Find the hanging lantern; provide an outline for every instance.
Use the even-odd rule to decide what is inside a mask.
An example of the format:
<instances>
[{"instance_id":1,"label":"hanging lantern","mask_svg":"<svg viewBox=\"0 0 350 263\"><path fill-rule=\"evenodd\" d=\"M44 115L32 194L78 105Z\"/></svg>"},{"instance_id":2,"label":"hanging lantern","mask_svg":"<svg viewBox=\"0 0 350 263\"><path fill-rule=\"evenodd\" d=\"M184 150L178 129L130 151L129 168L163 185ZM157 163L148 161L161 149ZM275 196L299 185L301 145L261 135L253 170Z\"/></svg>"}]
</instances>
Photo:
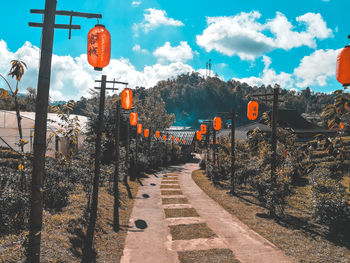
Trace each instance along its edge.
<instances>
[{"instance_id":1,"label":"hanging lantern","mask_svg":"<svg viewBox=\"0 0 350 263\"><path fill-rule=\"evenodd\" d=\"M137 132L138 134L142 134L142 124L137 124Z\"/></svg>"},{"instance_id":2,"label":"hanging lantern","mask_svg":"<svg viewBox=\"0 0 350 263\"><path fill-rule=\"evenodd\" d=\"M201 141L202 139L201 132L199 131L196 132L196 137L198 141Z\"/></svg>"},{"instance_id":3,"label":"hanging lantern","mask_svg":"<svg viewBox=\"0 0 350 263\"><path fill-rule=\"evenodd\" d=\"M185 144L186 142L184 138L182 141L182 144Z\"/></svg>"},{"instance_id":4,"label":"hanging lantern","mask_svg":"<svg viewBox=\"0 0 350 263\"><path fill-rule=\"evenodd\" d=\"M200 127L200 131L202 134L206 134L207 130L207 126L204 124L203 123Z\"/></svg>"},{"instance_id":5,"label":"hanging lantern","mask_svg":"<svg viewBox=\"0 0 350 263\"><path fill-rule=\"evenodd\" d=\"M133 105L133 92L129 89L127 88L123 90L121 96L122 107L127 110L131 109Z\"/></svg>"},{"instance_id":6,"label":"hanging lantern","mask_svg":"<svg viewBox=\"0 0 350 263\"><path fill-rule=\"evenodd\" d=\"M158 131L155 132L155 137L158 139L160 136L160 132Z\"/></svg>"},{"instance_id":7,"label":"hanging lantern","mask_svg":"<svg viewBox=\"0 0 350 263\"><path fill-rule=\"evenodd\" d=\"M180 142L180 138L178 136L176 139L178 143Z\"/></svg>"},{"instance_id":8,"label":"hanging lantern","mask_svg":"<svg viewBox=\"0 0 350 263\"><path fill-rule=\"evenodd\" d=\"M221 118L219 117L215 117L213 121L213 126L216 131L220 130L221 128Z\"/></svg>"},{"instance_id":9,"label":"hanging lantern","mask_svg":"<svg viewBox=\"0 0 350 263\"><path fill-rule=\"evenodd\" d=\"M110 34L104 25L98 24L88 32L87 48L87 56L89 64L93 66L95 70L100 71L109 64L110 60L111 48L111 38Z\"/></svg>"},{"instance_id":10,"label":"hanging lantern","mask_svg":"<svg viewBox=\"0 0 350 263\"><path fill-rule=\"evenodd\" d=\"M251 120L255 120L258 116L258 109L259 107L258 102L254 101L250 101L248 104L247 115L248 119Z\"/></svg>"},{"instance_id":11,"label":"hanging lantern","mask_svg":"<svg viewBox=\"0 0 350 263\"><path fill-rule=\"evenodd\" d=\"M149 137L149 129L144 129L144 137L147 138Z\"/></svg>"},{"instance_id":12,"label":"hanging lantern","mask_svg":"<svg viewBox=\"0 0 350 263\"><path fill-rule=\"evenodd\" d=\"M337 59L336 76L337 81L341 83L344 87L349 86L350 86L350 45L348 45L344 47L344 48L339 54Z\"/></svg>"},{"instance_id":13,"label":"hanging lantern","mask_svg":"<svg viewBox=\"0 0 350 263\"><path fill-rule=\"evenodd\" d=\"M172 135L171 140L174 141L175 139L174 135L173 137Z\"/></svg>"},{"instance_id":14,"label":"hanging lantern","mask_svg":"<svg viewBox=\"0 0 350 263\"><path fill-rule=\"evenodd\" d=\"M163 141L166 141L166 135L163 135Z\"/></svg>"},{"instance_id":15,"label":"hanging lantern","mask_svg":"<svg viewBox=\"0 0 350 263\"><path fill-rule=\"evenodd\" d=\"M134 126L137 125L138 115L136 112L132 112L131 114L130 112L130 125Z\"/></svg>"},{"instance_id":16,"label":"hanging lantern","mask_svg":"<svg viewBox=\"0 0 350 263\"><path fill-rule=\"evenodd\" d=\"M339 125L342 131L344 128L344 124L341 122L340 121Z\"/></svg>"}]
</instances>

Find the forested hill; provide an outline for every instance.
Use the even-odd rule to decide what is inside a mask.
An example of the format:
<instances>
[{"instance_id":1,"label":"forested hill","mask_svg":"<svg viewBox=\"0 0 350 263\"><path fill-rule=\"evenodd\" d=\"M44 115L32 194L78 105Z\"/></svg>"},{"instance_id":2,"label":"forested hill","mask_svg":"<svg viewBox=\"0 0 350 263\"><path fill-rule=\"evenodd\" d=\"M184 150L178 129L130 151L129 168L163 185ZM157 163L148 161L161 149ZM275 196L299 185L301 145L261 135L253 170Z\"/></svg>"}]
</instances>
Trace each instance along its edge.
<instances>
[{"instance_id":1,"label":"forested hill","mask_svg":"<svg viewBox=\"0 0 350 263\"><path fill-rule=\"evenodd\" d=\"M174 79L160 82L154 87L145 91L150 95L159 93L165 102L168 113L174 113L176 117L176 121L175 125L198 127L199 125L198 120L212 118L214 117L216 112L224 112L233 109L238 113L237 125L241 125L248 122L246 115L247 105L250 99L249 95L260 93L273 93L273 86L252 87L245 83L241 83L237 81L232 81L225 82L216 77L203 78L196 73L181 75ZM284 102L280 104L282 108L295 109L300 113L306 112L320 113L324 107L333 102L332 95L311 92L309 87L298 94L295 91L281 90L282 96ZM260 101L259 106L259 115L265 111L270 110L272 104Z\"/></svg>"},{"instance_id":2,"label":"forested hill","mask_svg":"<svg viewBox=\"0 0 350 263\"><path fill-rule=\"evenodd\" d=\"M161 81L154 87L147 89L139 87L134 90L134 94L141 99L152 98L160 103L164 101L167 112L175 114L176 121L175 125L180 126L191 126L195 128L199 127L198 120L204 119L213 118L217 112L223 112L235 109L237 113L237 125L239 126L248 122L246 115L247 104L250 100L249 95L260 93L272 93L274 88L270 86L264 87L251 87L245 83L241 83L237 81L230 81L226 82L216 77L203 78L197 73L179 75L177 78ZM281 91L284 102L280 104L282 108L295 109L300 113L320 113L325 106L333 102L333 95L312 92L308 88L298 93L294 91L282 90ZM35 111L35 89L29 88L28 93L20 98L19 102L21 111ZM88 106L91 99L82 98L76 102L73 112L74 114L89 115L90 110ZM10 98L9 100L0 99L0 109L7 110L15 110L14 100ZM259 100L259 116L263 112L271 109L271 104ZM66 102L59 102L58 104L63 104Z\"/></svg>"}]
</instances>

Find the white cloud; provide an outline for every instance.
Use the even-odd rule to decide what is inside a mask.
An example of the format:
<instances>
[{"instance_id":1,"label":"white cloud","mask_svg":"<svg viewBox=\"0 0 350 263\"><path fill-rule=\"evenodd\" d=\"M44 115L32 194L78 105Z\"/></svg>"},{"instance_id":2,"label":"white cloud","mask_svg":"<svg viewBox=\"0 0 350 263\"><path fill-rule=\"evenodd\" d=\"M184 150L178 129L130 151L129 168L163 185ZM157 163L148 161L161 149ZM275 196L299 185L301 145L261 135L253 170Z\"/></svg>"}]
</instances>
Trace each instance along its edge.
<instances>
[{"instance_id":1,"label":"white cloud","mask_svg":"<svg viewBox=\"0 0 350 263\"><path fill-rule=\"evenodd\" d=\"M320 14L310 13L305 14L296 18L299 25L305 25L306 29L299 32L293 29L295 28L282 13L277 12L276 17L264 23L258 22L262 15L257 11L253 11L248 13L243 12L235 16L225 17L207 17L207 28L203 31L201 35L197 35L197 44L205 48L208 53L213 50L229 56L237 55L244 60L253 60L257 57L264 55L266 53L275 49L281 49L288 50L292 48L303 46L307 46L312 48L316 48L316 39L323 39L332 36L332 30L328 28L325 22ZM266 34L267 30L272 33L272 37Z\"/></svg>"},{"instance_id":2,"label":"white cloud","mask_svg":"<svg viewBox=\"0 0 350 263\"><path fill-rule=\"evenodd\" d=\"M249 84L251 86L271 85L278 84L283 88L285 88L289 89L293 87L293 81L292 74L287 74L289 73L282 72L278 74L276 72L274 69L270 68L271 62L271 58L266 56L263 56L263 61L265 65L264 69L261 75L262 76L257 77L253 76L252 77L237 79L239 78L232 78L235 80Z\"/></svg>"},{"instance_id":3,"label":"white cloud","mask_svg":"<svg viewBox=\"0 0 350 263\"><path fill-rule=\"evenodd\" d=\"M162 25L165 26L181 26L185 25L180 21L172 18L167 17L167 14L165 10L162 10L151 8L147 9L146 8L144 15L144 19L141 23L133 25L133 29L137 35L138 30L141 29L146 33Z\"/></svg>"},{"instance_id":4,"label":"white cloud","mask_svg":"<svg viewBox=\"0 0 350 263\"><path fill-rule=\"evenodd\" d=\"M50 97L55 100L79 99L82 96L89 97L89 90L96 85L94 80L101 78L101 72L94 71L91 65L87 64L87 54L83 54L78 57L52 55L52 66L50 92ZM122 58L120 59L111 59L110 64L103 70L103 74L120 81L124 81L129 83L129 87L143 86L147 88L154 86L158 81L175 77L180 74L193 72L194 70L191 66L179 62L171 63L167 65L156 64L150 66L146 66L140 71L135 68L128 59ZM25 73L20 83L20 92L25 92L25 89L30 86L36 88L37 86L39 58L39 48L32 45L31 43L27 42L19 49L15 52L12 52L8 49L5 41L0 40L0 73L8 79L7 75L9 70L11 59L17 59L22 60L27 63L28 69ZM5 87L4 82L0 80L0 87ZM15 84L13 80L11 83Z\"/></svg>"},{"instance_id":5,"label":"white cloud","mask_svg":"<svg viewBox=\"0 0 350 263\"><path fill-rule=\"evenodd\" d=\"M139 6L142 2L140 1L132 1L132 6L135 7Z\"/></svg>"},{"instance_id":6,"label":"white cloud","mask_svg":"<svg viewBox=\"0 0 350 263\"><path fill-rule=\"evenodd\" d=\"M169 42L167 42L162 46L156 49L153 53L153 55L157 58L159 63L172 62L185 62L189 60L193 59L193 52L191 48L186 41L182 41L181 40L180 45L172 47Z\"/></svg>"},{"instance_id":7,"label":"white cloud","mask_svg":"<svg viewBox=\"0 0 350 263\"><path fill-rule=\"evenodd\" d=\"M335 76L337 56L342 49L334 50L331 49L327 50L319 49L321 50L317 50L310 55L304 57L301 61L299 65L294 71L294 75L296 76L297 80L296 86L301 87L305 87L313 85L326 86L328 79Z\"/></svg>"},{"instance_id":8,"label":"white cloud","mask_svg":"<svg viewBox=\"0 0 350 263\"><path fill-rule=\"evenodd\" d=\"M137 45L134 45L132 49L134 52L138 52L146 54L148 53L148 50L144 49L143 50L139 44L135 44Z\"/></svg>"}]
</instances>

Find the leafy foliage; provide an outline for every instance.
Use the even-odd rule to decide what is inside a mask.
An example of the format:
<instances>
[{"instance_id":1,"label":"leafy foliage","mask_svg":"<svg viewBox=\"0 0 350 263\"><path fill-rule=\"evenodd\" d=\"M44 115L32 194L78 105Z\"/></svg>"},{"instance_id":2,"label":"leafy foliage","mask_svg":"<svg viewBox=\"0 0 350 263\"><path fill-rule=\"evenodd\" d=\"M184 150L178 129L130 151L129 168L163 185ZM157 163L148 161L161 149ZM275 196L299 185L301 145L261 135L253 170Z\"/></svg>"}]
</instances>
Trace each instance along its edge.
<instances>
[{"instance_id":1,"label":"leafy foliage","mask_svg":"<svg viewBox=\"0 0 350 263\"><path fill-rule=\"evenodd\" d=\"M330 227L331 231L337 232L350 233L350 195L346 191L344 186L336 179L332 179L332 177L329 170L322 168L324 169L316 169L313 175L312 180L312 190L314 203L313 208L314 209L313 214L317 221L326 225Z\"/></svg>"}]
</instances>

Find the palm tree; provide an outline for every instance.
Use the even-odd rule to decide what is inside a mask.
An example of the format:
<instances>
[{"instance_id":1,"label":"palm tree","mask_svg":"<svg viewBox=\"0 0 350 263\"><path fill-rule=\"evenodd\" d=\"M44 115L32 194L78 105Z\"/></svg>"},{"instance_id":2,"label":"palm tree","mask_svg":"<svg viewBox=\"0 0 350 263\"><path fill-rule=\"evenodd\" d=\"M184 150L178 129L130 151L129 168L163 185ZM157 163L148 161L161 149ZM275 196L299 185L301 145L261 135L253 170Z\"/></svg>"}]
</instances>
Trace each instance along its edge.
<instances>
[{"instance_id":1,"label":"palm tree","mask_svg":"<svg viewBox=\"0 0 350 263\"><path fill-rule=\"evenodd\" d=\"M26 142L23 138L21 123L20 109L19 106L17 92L18 94L18 84L23 76L24 72L27 67L25 62L17 60L12 60L11 62L11 66L9 74L12 78L16 77L16 89L14 92L9 83L4 76L0 75L4 80L9 88L15 101L15 108L16 112L18 129L20 138L19 143L21 150L22 156L24 152L24 146ZM21 167L22 174L21 179L21 187L23 188L26 183L25 176L23 170L23 163L21 163L19 167ZM6 99L8 96L8 92L2 89L1 94L4 96L0 96L0 98L3 97Z\"/></svg>"},{"instance_id":2,"label":"palm tree","mask_svg":"<svg viewBox=\"0 0 350 263\"><path fill-rule=\"evenodd\" d=\"M12 65L9 74L12 78L16 77L16 89L14 93L12 90L12 94L15 100L16 113L17 117L18 129L19 133L20 141L21 152L23 153L24 151L23 146L24 148L24 143L21 124L21 119L19 106L17 92L18 94L18 84L20 81L24 73L25 69L26 68L27 68L26 64L22 61L17 60L13 60L11 61Z\"/></svg>"}]
</instances>

